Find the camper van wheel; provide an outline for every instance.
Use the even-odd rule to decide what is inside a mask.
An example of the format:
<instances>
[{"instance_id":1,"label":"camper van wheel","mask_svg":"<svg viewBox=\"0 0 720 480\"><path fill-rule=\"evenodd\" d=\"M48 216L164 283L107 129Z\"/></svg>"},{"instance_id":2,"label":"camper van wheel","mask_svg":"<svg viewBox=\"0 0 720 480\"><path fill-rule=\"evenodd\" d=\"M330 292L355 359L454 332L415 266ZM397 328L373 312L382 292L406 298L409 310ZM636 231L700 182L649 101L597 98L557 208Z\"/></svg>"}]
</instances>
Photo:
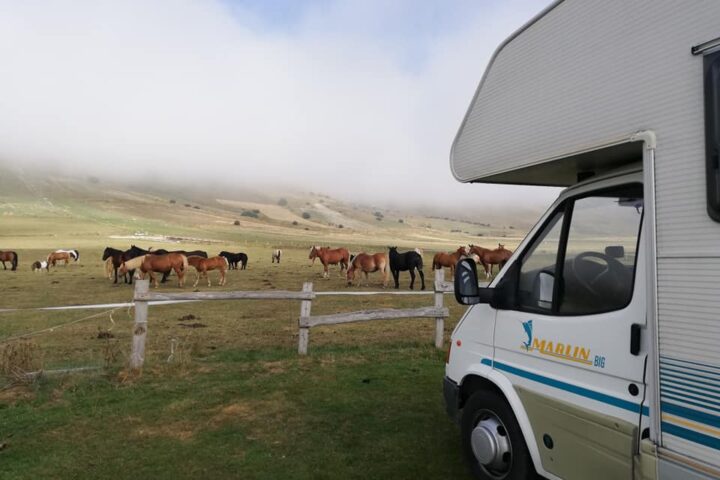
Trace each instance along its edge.
<instances>
[{"instance_id":1,"label":"camper van wheel","mask_svg":"<svg viewBox=\"0 0 720 480\"><path fill-rule=\"evenodd\" d=\"M514 480L527 479L536 477L531 458L524 440L519 426L511 409L503 397L494 392L482 390L473 394L466 403L462 413L461 430L463 449L476 478L487 480Z\"/></svg>"}]
</instances>

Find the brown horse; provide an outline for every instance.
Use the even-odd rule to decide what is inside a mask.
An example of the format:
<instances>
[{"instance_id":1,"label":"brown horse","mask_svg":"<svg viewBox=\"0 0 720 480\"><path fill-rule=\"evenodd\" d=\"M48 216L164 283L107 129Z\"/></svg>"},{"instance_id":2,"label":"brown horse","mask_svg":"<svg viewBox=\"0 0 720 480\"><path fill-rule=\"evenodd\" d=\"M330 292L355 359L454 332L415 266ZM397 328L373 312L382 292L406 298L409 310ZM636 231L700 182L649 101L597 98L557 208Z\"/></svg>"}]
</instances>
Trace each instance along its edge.
<instances>
[{"instance_id":1,"label":"brown horse","mask_svg":"<svg viewBox=\"0 0 720 480\"><path fill-rule=\"evenodd\" d=\"M140 267L143 278L145 274L148 274L156 289L158 286L157 278L152 274L157 273L168 273L174 270L178 278L178 283L179 287L184 287L184 277L188 267L188 259L185 255L177 253L169 253L165 255L145 255Z\"/></svg>"},{"instance_id":2,"label":"brown horse","mask_svg":"<svg viewBox=\"0 0 720 480\"><path fill-rule=\"evenodd\" d=\"M503 244L498 244L498 248L493 250L483 249L485 251L481 253L473 252L478 254L485 269L486 277L492 276L493 265L498 265L500 271L512 255L512 251L505 249Z\"/></svg>"},{"instance_id":3,"label":"brown horse","mask_svg":"<svg viewBox=\"0 0 720 480\"><path fill-rule=\"evenodd\" d=\"M376 253L372 255L364 253L360 253L354 257L354 258L346 273L348 286L352 285L355 278L355 270L359 270L364 273L367 284L368 280L368 273L380 271L383 275L383 288L387 287L388 279L389 262L386 253Z\"/></svg>"},{"instance_id":4,"label":"brown horse","mask_svg":"<svg viewBox=\"0 0 720 480\"><path fill-rule=\"evenodd\" d=\"M450 253L440 252L435 255L433 259L433 264L432 269L436 270L440 269L444 267L450 267L451 275L455 274L454 273L455 266L461 257L469 255L468 247L461 246L454 252Z\"/></svg>"},{"instance_id":5,"label":"brown horse","mask_svg":"<svg viewBox=\"0 0 720 480\"><path fill-rule=\"evenodd\" d=\"M75 260L75 258L70 252L66 251L56 251L49 254L47 258L47 262L49 266L56 266L57 262L65 261L64 262L66 266L70 260Z\"/></svg>"},{"instance_id":6,"label":"brown horse","mask_svg":"<svg viewBox=\"0 0 720 480\"><path fill-rule=\"evenodd\" d=\"M480 260L475 262L482 264L485 274L486 278L489 277L489 266L484 262L483 258L485 254L493 250L479 246L471 244L469 251L471 255L476 255Z\"/></svg>"},{"instance_id":7,"label":"brown horse","mask_svg":"<svg viewBox=\"0 0 720 480\"><path fill-rule=\"evenodd\" d=\"M17 268L18 260L18 256L16 252L12 251L0 251L0 262L2 262L4 269L7 270L5 262L11 262L11 271L15 271Z\"/></svg>"},{"instance_id":8,"label":"brown horse","mask_svg":"<svg viewBox=\"0 0 720 480\"><path fill-rule=\"evenodd\" d=\"M340 271L349 267L348 266L350 261L350 255L348 250L344 248L331 249L328 247L313 246L310 251L309 257L313 265L316 258L319 258L324 267L323 278L329 278L328 266L333 265L340 264Z\"/></svg>"},{"instance_id":9,"label":"brown horse","mask_svg":"<svg viewBox=\"0 0 720 480\"><path fill-rule=\"evenodd\" d=\"M216 270L220 270L220 280L219 285L221 286L225 285L226 277L226 272L229 267L229 262L225 257L219 256L208 258L197 256L189 256L187 258L188 264L195 268L197 272L197 277L193 286L196 287L201 276L204 276L208 282L208 287L212 286L207 271Z\"/></svg>"}]
</instances>

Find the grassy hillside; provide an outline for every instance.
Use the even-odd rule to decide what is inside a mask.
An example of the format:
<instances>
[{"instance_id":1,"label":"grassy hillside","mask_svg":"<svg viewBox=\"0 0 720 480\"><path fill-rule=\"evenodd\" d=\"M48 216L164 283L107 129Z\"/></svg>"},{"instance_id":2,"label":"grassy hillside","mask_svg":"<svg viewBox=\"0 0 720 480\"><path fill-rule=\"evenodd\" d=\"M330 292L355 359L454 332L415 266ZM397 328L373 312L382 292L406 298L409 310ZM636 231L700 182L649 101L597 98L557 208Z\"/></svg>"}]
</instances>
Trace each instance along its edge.
<instances>
[{"instance_id":1,"label":"grassy hillside","mask_svg":"<svg viewBox=\"0 0 720 480\"><path fill-rule=\"evenodd\" d=\"M122 185L95 178L44 177L5 170L0 170L0 248L54 248L110 245L123 247L131 240L141 242L143 237L154 237L153 244L163 237L179 237L195 243L223 242L243 246L250 244L266 244L296 246L318 243L355 246L374 245L381 246L392 245L442 250L469 243L491 246L500 241L513 247L522 237L528 225L494 224L482 219L470 220L444 215L426 216L400 211L347 203L316 193L259 193L240 189L236 191L189 191L179 186ZM58 242L60 238L68 239L70 246Z\"/></svg>"}]
</instances>

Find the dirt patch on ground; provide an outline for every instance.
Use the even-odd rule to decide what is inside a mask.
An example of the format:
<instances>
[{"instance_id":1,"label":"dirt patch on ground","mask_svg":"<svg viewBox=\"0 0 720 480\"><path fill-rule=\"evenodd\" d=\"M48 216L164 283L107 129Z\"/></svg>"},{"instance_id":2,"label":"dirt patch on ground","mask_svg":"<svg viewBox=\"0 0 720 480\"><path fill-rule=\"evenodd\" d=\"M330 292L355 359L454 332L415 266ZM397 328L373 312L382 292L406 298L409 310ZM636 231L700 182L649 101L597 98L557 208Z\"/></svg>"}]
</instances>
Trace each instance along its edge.
<instances>
[{"instance_id":1,"label":"dirt patch on ground","mask_svg":"<svg viewBox=\"0 0 720 480\"><path fill-rule=\"evenodd\" d=\"M13 405L18 402L30 400L34 398L34 393L27 386L21 385L8 387L0 390L0 404Z\"/></svg>"},{"instance_id":2,"label":"dirt patch on ground","mask_svg":"<svg viewBox=\"0 0 720 480\"><path fill-rule=\"evenodd\" d=\"M143 426L139 428L134 432L136 436L142 438L165 437L175 439L181 441L188 441L192 439L196 433L197 428L189 423L181 421L157 426Z\"/></svg>"}]
</instances>

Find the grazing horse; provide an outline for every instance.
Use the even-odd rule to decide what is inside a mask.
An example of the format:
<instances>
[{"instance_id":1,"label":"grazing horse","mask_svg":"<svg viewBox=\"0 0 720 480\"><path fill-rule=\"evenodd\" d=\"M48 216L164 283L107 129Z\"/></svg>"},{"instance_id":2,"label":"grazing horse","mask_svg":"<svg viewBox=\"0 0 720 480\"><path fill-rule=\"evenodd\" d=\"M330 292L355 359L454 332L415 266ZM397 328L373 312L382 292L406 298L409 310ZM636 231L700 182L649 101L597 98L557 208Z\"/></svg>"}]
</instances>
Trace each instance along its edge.
<instances>
[{"instance_id":1,"label":"grazing horse","mask_svg":"<svg viewBox=\"0 0 720 480\"><path fill-rule=\"evenodd\" d=\"M179 287L184 287L184 277L188 267L188 257L182 254L176 253L169 253L166 255L151 254L145 255L139 267L142 273L143 279L145 274L149 274L151 280L156 288L158 287L158 281L153 273L166 273L174 270L178 278L178 283Z\"/></svg>"},{"instance_id":2,"label":"grazing horse","mask_svg":"<svg viewBox=\"0 0 720 480\"><path fill-rule=\"evenodd\" d=\"M18 260L18 256L16 252L12 251L0 251L0 262L2 262L4 269L7 270L5 262L11 262L11 271L15 271L17 268Z\"/></svg>"},{"instance_id":3,"label":"grazing horse","mask_svg":"<svg viewBox=\"0 0 720 480\"><path fill-rule=\"evenodd\" d=\"M237 253L233 253L225 251L221 251L218 255L226 258L231 269L238 269L238 262L240 265L240 269L245 270L247 266L248 258L246 254L241 252Z\"/></svg>"},{"instance_id":4,"label":"grazing horse","mask_svg":"<svg viewBox=\"0 0 720 480\"><path fill-rule=\"evenodd\" d=\"M479 246L470 244L469 251L471 255L477 256L479 260L475 262L482 264L483 268L486 278L490 277L489 276L488 265L484 262L483 257L486 253L491 251L491 249L486 248Z\"/></svg>"},{"instance_id":5,"label":"grazing horse","mask_svg":"<svg viewBox=\"0 0 720 480\"><path fill-rule=\"evenodd\" d=\"M65 253L69 254L72 259L76 262L79 260L79 251L75 249L69 250L65 250L59 249L61 250L56 250L55 253Z\"/></svg>"},{"instance_id":6,"label":"grazing horse","mask_svg":"<svg viewBox=\"0 0 720 480\"><path fill-rule=\"evenodd\" d=\"M505 249L504 245L499 243L497 249L492 250L486 249L482 254L478 254L485 269L486 278L492 275L493 265L498 265L500 271L514 253L512 251Z\"/></svg>"},{"instance_id":7,"label":"grazing horse","mask_svg":"<svg viewBox=\"0 0 720 480\"><path fill-rule=\"evenodd\" d=\"M376 253L371 255L366 253L359 253L354 258L347 270L346 276L348 286L352 285L355 278L355 271L358 269L364 273L367 285L368 279L368 273L376 272L379 271L383 273L383 288L387 287L389 262L385 253Z\"/></svg>"},{"instance_id":8,"label":"grazing horse","mask_svg":"<svg viewBox=\"0 0 720 480\"><path fill-rule=\"evenodd\" d=\"M128 261L150 253L150 251L138 247L134 245L131 245L131 248L123 252L119 260L119 263L116 268L120 268L121 264ZM135 269L139 267L139 262L137 265L131 268L126 268L125 271L120 273L123 274L125 283L132 284ZM117 273L116 277L115 284L117 281ZM114 262L115 265L115 259Z\"/></svg>"},{"instance_id":9,"label":"grazing horse","mask_svg":"<svg viewBox=\"0 0 720 480\"><path fill-rule=\"evenodd\" d=\"M207 252L199 250L192 251L178 250L172 251L168 251L164 249L160 249L158 250L151 251L148 253L155 255L165 255L173 253L176 254L181 254L186 256L197 256L205 258L209 258ZM166 283L168 276L171 274L170 270L162 275L161 283Z\"/></svg>"},{"instance_id":10,"label":"grazing horse","mask_svg":"<svg viewBox=\"0 0 720 480\"><path fill-rule=\"evenodd\" d=\"M114 265L113 260L112 258L107 258L105 262L105 271L106 277L110 280L114 279L113 278L113 274L115 269Z\"/></svg>"},{"instance_id":11,"label":"grazing horse","mask_svg":"<svg viewBox=\"0 0 720 480\"><path fill-rule=\"evenodd\" d=\"M409 271L411 279L410 286L410 290L414 289L415 273L415 269L417 269L422 283L421 290L425 290L425 283L423 270L423 263L422 256L416 251L410 251L398 254L397 247L389 247L389 262L395 285L395 289L399 289L399 271Z\"/></svg>"},{"instance_id":12,"label":"grazing horse","mask_svg":"<svg viewBox=\"0 0 720 480\"><path fill-rule=\"evenodd\" d=\"M461 257L468 255L469 252L467 247L461 245L456 251L451 253L447 253L441 252L436 254L433 259L433 264L432 269L435 270L440 269L444 267L449 267L452 276L454 274L455 266Z\"/></svg>"},{"instance_id":13,"label":"grazing horse","mask_svg":"<svg viewBox=\"0 0 720 480\"><path fill-rule=\"evenodd\" d=\"M76 258L67 251L58 250L49 254L46 260L48 264L54 267L60 261L64 261L65 265L69 264L70 259L74 259Z\"/></svg>"},{"instance_id":14,"label":"grazing horse","mask_svg":"<svg viewBox=\"0 0 720 480\"><path fill-rule=\"evenodd\" d=\"M348 250L344 248L331 249L328 247L313 246L310 251L309 257L313 265L316 258L319 258L324 267L323 278L329 278L328 266L339 264L340 266L340 272L348 267L350 260L350 255Z\"/></svg>"},{"instance_id":15,"label":"grazing horse","mask_svg":"<svg viewBox=\"0 0 720 480\"><path fill-rule=\"evenodd\" d=\"M272 253L272 263L276 263L276 260L279 265L280 261L282 254L282 250L280 249L274 249Z\"/></svg>"},{"instance_id":16,"label":"grazing horse","mask_svg":"<svg viewBox=\"0 0 720 480\"><path fill-rule=\"evenodd\" d=\"M45 261L34 261L32 265L32 271L35 272L43 270L49 271L49 266L47 262Z\"/></svg>"},{"instance_id":17,"label":"grazing horse","mask_svg":"<svg viewBox=\"0 0 720 480\"><path fill-rule=\"evenodd\" d=\"M198 256L188 256L187 258L188 264L194 267L197 272L197 277L193 286L196 287L201 276L204 276L208 282L208 287L212 286L207 272L211 270L220 270L220 280L219 285L221 286L225 285L226 276L226 272L229 267L229 263L226 257L222 256L218 256L209 258L205 258Z\"/></svg>"}]
</instances>

